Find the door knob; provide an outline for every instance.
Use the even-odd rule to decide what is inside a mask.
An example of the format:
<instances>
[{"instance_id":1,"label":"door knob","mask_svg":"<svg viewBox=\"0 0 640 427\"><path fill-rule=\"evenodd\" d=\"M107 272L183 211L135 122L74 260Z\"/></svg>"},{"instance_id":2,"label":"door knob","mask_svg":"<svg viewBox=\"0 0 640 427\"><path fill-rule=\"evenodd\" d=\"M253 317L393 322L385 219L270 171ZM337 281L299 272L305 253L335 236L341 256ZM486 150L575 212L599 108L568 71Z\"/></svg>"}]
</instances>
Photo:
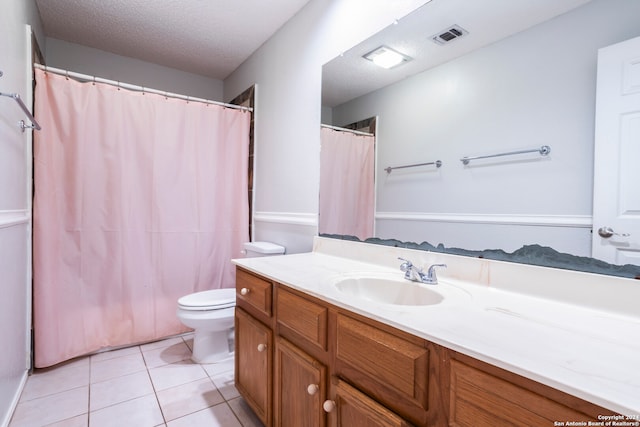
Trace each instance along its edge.
<instances>
[{"instance_id":1,"label":"door knob","mask_svg":"<svg viewBox=\"0 0 640 427\"><path fill-rule=\"evenodd\" d=\"M604 238L609 238L615 235L622 237L627 237L631 235L627 233L616 233L612 228L608 227L602 227L598 229L598 235Z\"/></svg>"}]
</instances>

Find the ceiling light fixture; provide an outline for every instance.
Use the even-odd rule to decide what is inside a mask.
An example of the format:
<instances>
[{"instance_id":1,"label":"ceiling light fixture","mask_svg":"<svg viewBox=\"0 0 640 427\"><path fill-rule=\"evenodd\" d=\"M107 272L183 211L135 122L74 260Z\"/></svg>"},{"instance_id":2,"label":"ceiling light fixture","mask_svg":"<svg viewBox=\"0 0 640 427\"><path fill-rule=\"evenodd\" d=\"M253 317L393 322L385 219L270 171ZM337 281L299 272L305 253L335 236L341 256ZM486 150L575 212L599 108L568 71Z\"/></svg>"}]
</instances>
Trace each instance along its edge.
<instances>
[{"instance_id":1,"label":"ceiling light fixture","mask_svg":"<svg viewBox=\"0 0 640 427\"><path fill-rule=\"evenodd\" d=\"M371 61L377 65L384 68L389 69L409 61L413 59L386 46L381 46L376 49L370 52L363 56L366 59Z\"/></svg>"}]
</instances>

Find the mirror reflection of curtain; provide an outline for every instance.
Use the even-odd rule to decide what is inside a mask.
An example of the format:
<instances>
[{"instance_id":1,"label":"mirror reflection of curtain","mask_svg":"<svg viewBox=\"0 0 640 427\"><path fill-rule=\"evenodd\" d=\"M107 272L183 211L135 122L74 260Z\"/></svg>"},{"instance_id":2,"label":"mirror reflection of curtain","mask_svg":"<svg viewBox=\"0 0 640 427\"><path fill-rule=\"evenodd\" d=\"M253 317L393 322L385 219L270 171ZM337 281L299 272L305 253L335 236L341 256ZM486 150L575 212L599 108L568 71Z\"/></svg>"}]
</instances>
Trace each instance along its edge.
<instances>
[{"instance_id":1,"label":"mirror reflection of curtain","mask_svg":"<svg viewBox=\"0 0 640 427\"><path fill-rule=\"evenodd\" d=\"M194 292L235 286L235 269L230 260L241 256L242 245L248 238L247 168L250 114L236 109L125 90L105 84L83 83L36 69L36 116L43 129L35 134L34 153L35 186L34 213L34 301L35 365L42 368L99 349L149 341L187 331L176 316L177 298Z\"/></svg>"},{"instance_id":2,"label":"mirror reflection of curtain","mask_svg":"<svg viewBox=\"0 0 640 427\"><path fill-rule=\"evenodd\" d=\"M358 134L350 131L343 131L322 127L321 132L319 233L323 234L335 234L355 236L362 240L373 236L374 232L374 136Z\"/></svg>"}]
</instances>

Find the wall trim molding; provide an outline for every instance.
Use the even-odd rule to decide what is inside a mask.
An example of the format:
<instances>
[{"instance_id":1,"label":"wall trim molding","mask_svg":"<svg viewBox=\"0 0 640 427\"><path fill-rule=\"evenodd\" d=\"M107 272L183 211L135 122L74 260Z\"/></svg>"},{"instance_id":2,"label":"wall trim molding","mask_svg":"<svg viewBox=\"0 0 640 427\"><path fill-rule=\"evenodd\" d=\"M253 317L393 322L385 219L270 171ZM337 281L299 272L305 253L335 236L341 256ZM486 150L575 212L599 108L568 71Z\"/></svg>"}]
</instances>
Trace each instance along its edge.
<instances>
[{"instance_id":1,"label":"wall trim molding","mask_svg":"<svg viewBox=\"0 0 640 427\"><path fill-rule=\"evenodd\" d=\"M417 212L376 212L375 216L376 220L403 220L408 221L431 222L459 223L476 224L511 225L534 226L560 227L581 228L593 228L593 219L591 215L555 215L491 214L442 213L437 214Z\"/></svg>"},{"instance_id":2,"label":"wall trim molding","mask_svg":"<svg viewBox=\"0 0 640 427\"><path fill-rule=\"evenodd\" d=\"M20 224L24 224L30 222L30 214L28 210L7 210L5 211L0 211L0 228L4 228Z\"/></svg>"},{"instance_id":3,"label":"wall trim molding","mask_svg":"<svg viewBox=\"0 0 640 427\"><path fill-rule=\"evenodd\" d=\"M318 218L317 214L313 213L282 212L259 212L255 211L253 218L255 222L264 222L271 223L288 224L318 227Z\"/></svg>"}]
</instances>

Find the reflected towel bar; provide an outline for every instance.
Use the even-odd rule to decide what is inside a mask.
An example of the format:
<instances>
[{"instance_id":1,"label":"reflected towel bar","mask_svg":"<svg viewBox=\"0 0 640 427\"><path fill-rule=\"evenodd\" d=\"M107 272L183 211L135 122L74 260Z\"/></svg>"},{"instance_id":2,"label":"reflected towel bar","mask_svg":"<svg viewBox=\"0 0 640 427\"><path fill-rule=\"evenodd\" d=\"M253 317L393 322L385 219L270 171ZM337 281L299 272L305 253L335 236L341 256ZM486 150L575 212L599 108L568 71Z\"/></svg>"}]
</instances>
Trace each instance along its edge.
<instances>
[{"instance_id":1,"label":"reflected towel bar","mask_svg":"<svg viewBox=\"0 0 640 427\"><path fill-rule=\"evenodd\" d=\"M533 149L516 151L504 153L495 154L482 156L468 157L464 157L459 160L465 165L468 165L471 160L475 160L489 158L504 156L521 154L528 153L538 152L540 155L545 156L549 154L551 150L550 146L544 145L539 148Z\"/></svg>"},{"instance_id":2,"label":"reflected towel bar","mask_svg":"<svg viewBox=\"0 0 640 427\"><path fill-rule=\"evenodd\" d=\"M5 93L0 92L0 96L4 96L9 97L14 99L27 116L30 121L31 121L32 125L25 124L24 120L20 120L18 123L24 133L26 128L41 130L41 127L23 102L20 96L16 93L11 94Z\"/></svg>"},{"instance_id":3,"label":"reflected towel bar","mask_svg":"<svg viewBox=\"0 0 640 427\"><path fill-rule=\"evenodd\" d=\"M385 170L388 174L392 172L391 171L395 169L408 168L422 166L430 165L434 165L438 168L440 168L442 164L443 163L439 160L438 160L434 162L421 163L417 164L406 165L402 166L390 167L385 168Z\"/></svg>"}]
</instances>

